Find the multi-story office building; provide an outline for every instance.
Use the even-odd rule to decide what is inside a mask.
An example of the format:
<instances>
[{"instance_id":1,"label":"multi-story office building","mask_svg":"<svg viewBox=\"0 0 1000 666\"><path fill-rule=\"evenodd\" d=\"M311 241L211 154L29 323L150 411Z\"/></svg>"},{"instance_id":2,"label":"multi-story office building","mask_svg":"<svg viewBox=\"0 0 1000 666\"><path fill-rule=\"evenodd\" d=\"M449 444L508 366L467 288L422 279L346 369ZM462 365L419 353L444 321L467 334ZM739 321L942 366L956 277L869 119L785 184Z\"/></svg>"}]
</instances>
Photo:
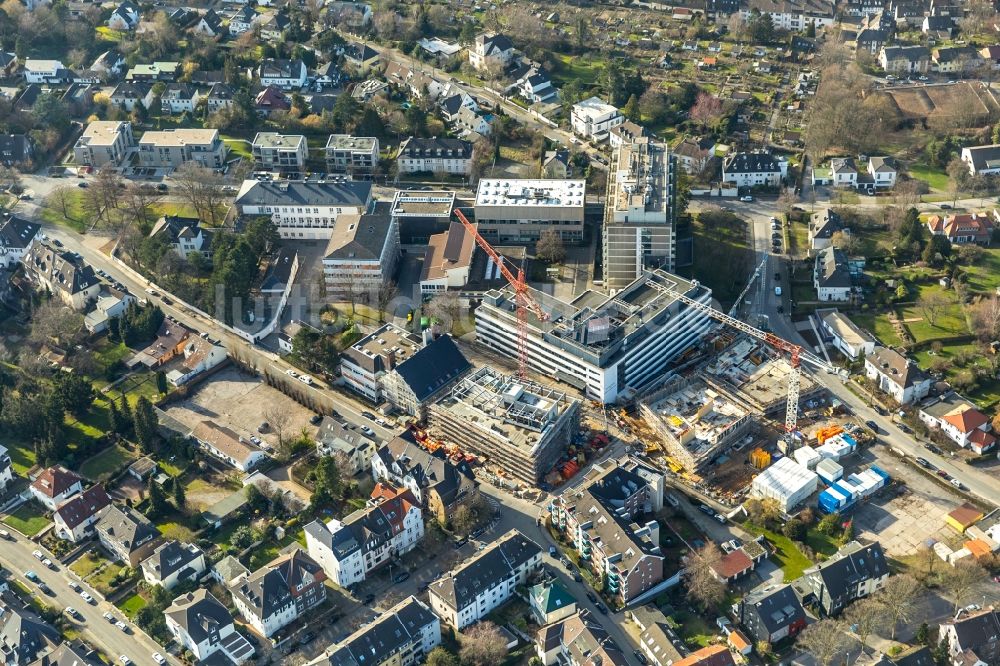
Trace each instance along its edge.
<instances>
[{"instance_id":1,"label":"multi-story office building","mask_svg":"<svg viewBox=\"0 0 1000 666\"><path fill-rule=\"evenodd\" d=\"M326 165L328 173L346 173L355 176L369 176L374 173L379 161L379 140L375 137L357 137L341 134L331 134L325 148Z\"/></svg>"},{"instance_id":2,"label":"multi-story office building","mask_svg":"<svg viewBox=\"0 0 1000 666\"><path fill-rule=\"evenodd\" d=\"M604 281L608 290L613 293L634 282L642 273L643 269L661 268L667 271L675 270L677 251L676 210L676 161L666 144L647 137L643 137L631 142L622 144L612 151L607 198L605 204L603 232Z\"/></svg>"},{"instance_id":3,"label":"multi-story office building","mask_svg":"<svg viewBox=\"0 0 1000 666\"><path fill-rule=\"evenodd\" d=\"M609 403L628 397L663 375L670 362L695 345L712 326L712 318L671 296L676 293L708 305L712 290L659 269L644 271L638 279L611 297L592 291L579 295L570 303L529 288L530 294L548 316L544 322L532 315L528 317L527 362L531 369L585 391L587 398ZM512 358L518 358L518 325L514 290L507 287L486 292L475 314L477 341Z\"/></svg>"},{"instance_id":4,"label":"multi-story office building","mask_svg":"<svg viewBox=\"0 0 1000 666\"><path fill-rule=\"evenodd\" d=\"M282 238L303 239L330 239L338 217L343 214L360 215L367 211L371 203L372 182L352 181L341 178L323 180L273 181L245 180L234 202L241 215L269 215L275 223Z\"/></svg>"},{"instance_id":5,"label":"multi-story office building","mask_svg":"<svg viewBox=\"0 0 1000 666\"><path fill-rule=\"evenodd\" d=\"M135 144L131 123L116 121L94 121L89 124L74 146L74 156L77 163L82 165L96 167L107 165L117 166Z\"/></svg>"},{"instance_id":6,"label":"multi-story office building","mask_svg":"<svg viewBox=\"0 0 1000 666\"><path fill-rule=\"evenodd\" d=\"M530 179L481 179L475 201L475 216L480 235L494 243L520 243L537 241L544 230L557 230L564 242L580 242L583 238L586 184L583 180Z\"/></svg>"},{"instance_id":7,"label":"multi-story office building","mask_svg":"<svg viewBox=\"0 0 1000 666\"><path fill-rule=\"evenodd\" d=\"M331 235L322 263L327 292L335 295L348 297L354 300L376 301L378 290L392 278L399 255L399 234L394 218L385 214L343 214L338 218Z\"/></svg>"},{"instance_id":8,"label":"multi-story office building","mask_svg":"<svg viewBox=\"0 0 1000 666\"><path fill-rule=\"evenodd\" d=\"M255 136L252 143L252 153L256 168L271 171L303 171L308 157L308 147L306 139L303 135L284 135L273 132L258 132Z\"/></svg>"},{"instance_id":9,"label":"multi-story office building","mask_svg":"<svg viewBox=\"0 0 1000 666\"><path fill-rule=\"evenodd\" d=\"M140 165L145 167L178 168L184 163L193 162L207 168L218 169L224 166L227 149L225 143L220 139L218 129L172 129L160 131L146 131L139 140L138 160Z\"/></svg>"}]
</instances>

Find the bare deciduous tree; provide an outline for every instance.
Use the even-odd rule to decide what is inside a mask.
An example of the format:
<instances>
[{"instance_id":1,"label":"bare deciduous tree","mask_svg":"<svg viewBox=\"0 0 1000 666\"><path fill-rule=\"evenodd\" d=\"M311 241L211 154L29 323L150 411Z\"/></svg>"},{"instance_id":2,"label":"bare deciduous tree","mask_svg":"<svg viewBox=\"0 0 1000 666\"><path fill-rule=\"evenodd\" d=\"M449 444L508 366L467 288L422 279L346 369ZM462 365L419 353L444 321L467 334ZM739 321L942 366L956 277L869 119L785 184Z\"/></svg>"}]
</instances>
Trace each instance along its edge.
<instances>
[{"instance_id":1,"label":"bare deciduous tree","mask_svg":"<svg viewBox=\"0 0 1000 666\"><path fill-rule=\"evenodd\" d=\"M389 280L382 283L378 289L377 298L379 321L384 323L385 319L385 314L389 304L399 293L398 287L395 281Z\"/></svg>"},{"instance_id":2,"label":"bare deciduous tree","mask_svg":"<svg viewBox=\"0 0 1000 666\"><path fill-rule=\"evenodd\" d=\"M800 634L797 640L798 647L810 653L820 666L831 666L839 653L849 646L848 639L839 623L831 619L824 619L809 626Z\"/></svg>"},{"instance_id":3,"label":"bare deciduous tree","mask_svg":"<svg viewBox=\"0 0 1000 666\"><path fill-rule=\"evenodd\" d=\"M889 577L882 591L877 596L877 602L882 608L891 633L890 637L894 640L897 628L900 622L909 621L916 607L921 586L919 581L910 574L901 574Z\"/></svg>"},{"instance_id":4,"label":"bare deciduous tree","mask_svg":"<svg viewBox=\"0 0 1000 666\"><path fill-rule=\"evenodd\" d=\"M51 191L49 195L45 200L44 205L45 208L59 213L65 220L71 220L70 211L70 207L73 203L75 193L73 189L67 186L61 186Z\"/></svg>"},{"instance_id":5,"label":"bare deciduous tree","mask_svg":"<svg viewBox=\"0 0 1000 666\"><path fill-rule=\"evenodd\" d=\"M212 170L193 163L186 163L175 171L174 178L179 194L195 211L201 221L216 227L222 222L224 196L221 177Z\"/></svg>"},{"instance_id":6,"label":"bare deciduous tree","mask_svg":"<svg viewBox=\"0 0 1000 666\"><path fill-rule=\"evenodd\" d=\"M32 314L32 323L29 337L36 345L51 341L60 346L64 346L74 343L83 330L84 319L82 315L67 307L55 298L51 298L38 307Z\"/></svg>"},{"instance_id":7,"label":"bare deciduous tree","mask_svg":"<svg viewBox=\"0 0 1000 666\"><path fill-rule=\"evenodd\" d=\"M973 325L973 329L979 338L984 341L991 341L1000 339L1000 299L996 295L989 297L981 297L969 306L969 312Z\"/></svg>"},{"instance_id":8,"label":"bare deciduous tree","mask_svg":"<svg viewBox=\"0 0 1000 666\"><path fill-rule=\"evenodd\" d=\"M937 320L943 309L949 305L952 301L944 294L939 292L933 291L920 296L917 301L917 306L927 321L932 326L936 326Z\"/></svg>"},{"instance_id":9,"label":"bare deciduous tree","mask_svg":"<svg viewBox=\"0 0 1000 666\"><path fill-rule=\"evenodd\" d=\"M462 663L471 666L493 666L502 662L507 654L507 640L493 622L487 621L482 621L465 630L461 637L460 659Z\"/></svg>"},{"instance_id":10,"label":"bare deciduous tree","mask_svg":"<svg viewBox=\"0 0 1000 666\"><path fill-rule=\"evenodd\" d=\"M264 417L273 431L277 439L277 448L279 455L287 458L287 445L289 443L289 428L291 417L287 411L280 407L276 406L271 406L263 412Z\"/></svg>"},{"instance_id":11,"label":"bare deciduous tree","mask_svg":"<svg viewBox=\"0 0 1000 666\"><path fill-rule=\"evenodd\" d=\"M706 610L716 605L725 597L725 584L716 577L714 569L721 559L721 553L715 543L709 543L690 554L686 563L683 575L686 585L688 598Z\"/></svg>"},{"instance_id":12,"label":"bare deciduous tree","mask_svg":"<svg viewBox=\"0 0 1000 666\"><path fill-rule=\"evenodd\" d=\"M844 614L845 623L852 626L860 644L862 652L867 654L867 641L872 634L877 634L886 627L888 623L882 604L872 596L855 602L847 608Z\"/></svg>"},{"instance_id":13,"label":"bare deciduous tree","mask_svg":"<svg viewBox=\"0 0 1000 666\"><path fill-rule=\"evenodd\" d=\"M986 580L986 571L979 564L965 560L960 560L945 578L944 583L953 598L955 612L962 605L976 587Z\"/></svg>"}]
</instances>

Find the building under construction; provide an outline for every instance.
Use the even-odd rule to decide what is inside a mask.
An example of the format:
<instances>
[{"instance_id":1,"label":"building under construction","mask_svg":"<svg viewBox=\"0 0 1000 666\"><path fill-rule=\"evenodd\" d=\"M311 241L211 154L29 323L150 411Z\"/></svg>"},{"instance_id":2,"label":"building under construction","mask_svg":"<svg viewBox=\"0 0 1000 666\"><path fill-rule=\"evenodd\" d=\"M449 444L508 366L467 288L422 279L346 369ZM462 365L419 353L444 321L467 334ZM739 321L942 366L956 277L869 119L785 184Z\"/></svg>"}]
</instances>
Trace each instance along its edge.
<instances>
[{"instance_id":1,"label":"building under construction","mask_svg":"<svg viewBox=\"0 0 1000 666\"><path fill-rule=\"evenodd\" d=\"M677 465L691 472L700 472L733 446L743 441L755 428L756 423L753 412L747 405L729 398L709 381L698 376L684 377L672 377L661 389L642 400L639 406L640 413L645 421L659 436L666 455Z\"/></svg>"},{"instance_id":2,"label":"building under construction","mask_svg":"<svg viewBox=\"0 0 1000 666\"><path fill-rule=\"evenodd\" d=\"M454 444L485 459L486 464L499 468L517 480L534 485L557 464L578 428L580 402L557 390L501 373L490 367L482 367L456 384L445 398L428 409L428 432L435 439Z\"/></svg>"},{"instance_id":3,"label":"building under construction","mask_svg":"<svg viewBox=\"0 0 1000 666\"><path fill-rule=\"evenodd\" d=\"M755 412L772 418L782 415L786 409L791 366L785 359L779 357L763 343L746 336L734 336L726 334L717 339L716 346L722 349L712 362L704 367L704 378L729 398L738 402L745 401ZM810 378L807 373L800 373L799 404L815 398L822 391L822 387Z\"/></svg>"}]
</instances>

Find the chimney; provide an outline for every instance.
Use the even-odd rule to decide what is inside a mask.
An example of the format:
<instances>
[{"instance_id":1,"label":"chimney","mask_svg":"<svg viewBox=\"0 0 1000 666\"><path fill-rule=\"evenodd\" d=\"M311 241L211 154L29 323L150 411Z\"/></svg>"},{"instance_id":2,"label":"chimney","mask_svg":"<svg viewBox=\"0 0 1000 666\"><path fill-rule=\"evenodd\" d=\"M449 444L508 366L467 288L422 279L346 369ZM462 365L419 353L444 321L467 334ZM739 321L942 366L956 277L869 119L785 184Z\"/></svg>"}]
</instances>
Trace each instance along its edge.
<instances>
[{"instance_id":1,"label":"chimney","mask_svg":"<svg viewBox=\"0 0 1000 666\"><path fill-rule=\"evenodd\" d=\"M387 350L383 355L383 359L385 366L386 371L390 371L395 368L396 362L396 356L395 351L391 350Z\"/></svg>"}]
</instances>

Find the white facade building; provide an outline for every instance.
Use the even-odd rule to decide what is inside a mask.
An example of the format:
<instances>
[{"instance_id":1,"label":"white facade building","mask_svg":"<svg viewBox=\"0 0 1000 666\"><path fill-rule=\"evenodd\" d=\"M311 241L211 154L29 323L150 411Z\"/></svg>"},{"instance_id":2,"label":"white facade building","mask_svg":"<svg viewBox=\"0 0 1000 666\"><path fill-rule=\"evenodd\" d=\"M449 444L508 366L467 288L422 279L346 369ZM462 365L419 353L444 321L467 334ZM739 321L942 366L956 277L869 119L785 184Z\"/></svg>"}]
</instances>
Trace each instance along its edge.
<instances>
[{"instance_id":1,"label":"white facade building","mask_svg":"<svg viewBox=\"0 0 1000 666\"><path fill-rule=\"evenodd\" d=\"M611 129L623 123L625 118L617 108L595 96L574 104L571 113L571 127L574 134L599 143L608 139Z\"/></svg>"},{"instance_id":2,"label":"white facade building","mask_svg":"<svg viewBox=\"0 0 1000 666\"><path fill-rule=\"evenodd\" d=\"M242 215L269 215L275 223L280 236L286 239L311 240L330 239L338 217L342 214L361 215L369 209L372 199L372 182L351 181L343 178L324 180L274 181L245 180L234 202Z\"/></svg>"}]
</instances>

